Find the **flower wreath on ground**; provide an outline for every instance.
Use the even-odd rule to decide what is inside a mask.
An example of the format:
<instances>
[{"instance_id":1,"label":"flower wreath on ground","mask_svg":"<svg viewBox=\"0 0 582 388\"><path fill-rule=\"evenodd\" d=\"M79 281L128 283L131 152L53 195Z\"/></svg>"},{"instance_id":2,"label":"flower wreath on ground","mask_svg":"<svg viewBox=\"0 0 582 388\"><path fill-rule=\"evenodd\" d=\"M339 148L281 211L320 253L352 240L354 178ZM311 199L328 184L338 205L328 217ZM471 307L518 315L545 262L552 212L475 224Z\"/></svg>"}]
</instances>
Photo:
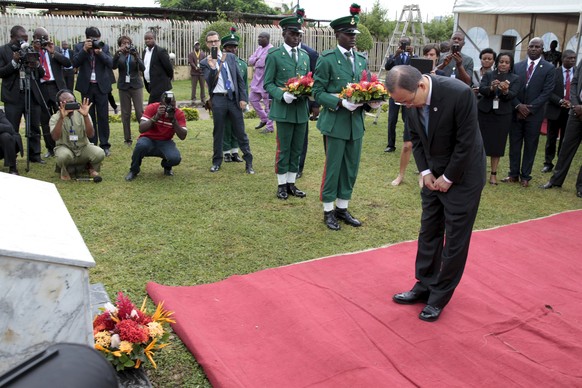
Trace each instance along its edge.
<instances>
[{"instance_id":1,"label":"flower wreath on ground","mask_svg":"<svg viewBox=\"0 0 582 388\"><path fill-rule=\"evenodd\" d=\"M129 368L139 368L142 363L149 360L155 369L157 366L153 358L154 352L167 346L170 334L167 329L167 324L176 322L169 317L174 313L163 309L163 302L159 303L155 311L152 315L147 314L145 306L147 298L145 298L141 308L137 309L133 303L120 291L117 297L116 306L108 302L102 309L102 313L95 317L93 325L95 348L104 354L107 360L119 371Z\"/></svg>"},{"instance_id":2,"label":"flower wreath on ground","mask_svg":"<svg viewBox=\"0 0 582 388\"><path fill-rule=\"evenodd\" d=\"M361 81L358 83L350 83L343 88L339 95L340 98L344 98L353 103L364 103L385 101L388 95L388 93L383 83L379 82L376 75L372 74L368 79L368 74L365 69L361 75Z\"/></svg>"}]
</instances>

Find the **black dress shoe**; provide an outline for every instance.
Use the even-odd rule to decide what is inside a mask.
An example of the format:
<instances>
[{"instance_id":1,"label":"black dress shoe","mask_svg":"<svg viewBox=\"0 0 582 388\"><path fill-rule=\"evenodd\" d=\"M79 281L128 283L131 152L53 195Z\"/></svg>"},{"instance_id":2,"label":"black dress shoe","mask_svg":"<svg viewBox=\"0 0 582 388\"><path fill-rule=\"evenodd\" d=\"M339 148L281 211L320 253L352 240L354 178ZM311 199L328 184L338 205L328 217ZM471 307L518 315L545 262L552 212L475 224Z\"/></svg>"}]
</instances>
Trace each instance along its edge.
<instances>
[{"instance_id":1,"label":"black dress shoe","mask_svg":"<svg viewBox=\"0 0 582 388\"><path fill-rule=\"evenodd\" d=\"M254 128L258 130L259 129L263 128L267 123L268 122L261 122Z\"/></svg>"},{"instance_id":2,"label":"black dress shoe","mask_svg":"<svg viewBox=\"0 0 582 388\"><path fill-rule=\"evenodd\" d=\"M543 167L541 171L543 173L548 173L552 171L554 167L548 166L547 165Z\"/></svg>"},{"instance_id":3,"label":"black dress shoe","mask_svg":"<svg viewBox=\"0 0 582 388\"><path fill-rule=\"evenodd\" d=\"M223 155L224 162L232 162L232 157L230 153L228 153Z\"/></svg>"},{"instance_id":4,"label":"black dress shoe","mask_svg":"<svg viewBox=\"0 0 582 388\"><path fill-rule=\"evenodd\" d=\"M362 225L362 223L351 215L347 209L336 208L335 210L335 214L337 218L337 219L341 220L350 225L356 227L358 227Z\"/></svg>"},{"instance_id":5,"label":"black dress shoe","mask_svg":"<svg viewBox=\"0 0 582 388\"><path fill-rule=\"evenodd\" d=\"M302 171L299 171L296 176L296 179L298 179L302 177Z\"/></svg>"},{"instance_id":6,"label":"black dress shoe","mask_svg":"<svg viewBox=\"0 0 582 388\"><path fill-rule=\"evenodd\" d=\"M438 320L439 317L442 311L442 308L440 308L430 305L426 305L419 315L419 319L424 320L422 321L432 322Z\"/></svg>"},{"instance_id":7,"label":"black dress shoe","mask_svg":"<svg viewBox=\"0 0 582 388\"><path fill-rule=\"evenodd\" d=\"M426 304L427 299L426 295L418 293L414 291L409 291L395 294L392 298L395 303L402 304L413 304L421 302Z\"/></svg>"},{"instance_id":8,"label":"black dress shoe","mask_svg":"<svg viewBox=\"0 0 582 388\"><path fill-rule=\"evenodd\" d=\"M519 182L519 178L517 177L507 176L501 180L501 182L506 183L515 183Z\"/></svg>"},{"instance_id":9,"label":"black dress shoe","mask_svg":"<svg viewBox=\"0 0 582 388\"><path fill-rule=\"evenodd\" d=\"M214 173L215 172L219 171L220 167L219 165L214 165L210 168L210 172Z\"/></svg>"},{"instance_id":10,"label":"black dress shoe","mask_svg":"<svg viewBox=\"0 0 582 388\"><path fill-rule=\"evenodd\" d=\"M111 152L109 148L105 148L103 149L106 157L109 157L111 154Z\"/></svg>"},{"instance_id":11,"label":"black dress shoe","mask_svg":"<svg viewBox=\"0 0 582 388\"><path fill-rule=\"evenodd\" d=\"M324 211L324 222L328 228L335 231L340 230L340 226L338 221L335 215L335 211L331 210L333 211Z\"/></svg>"},{"instance_id":12,"label":"black dress shoe","mask_svg":"<svg viewBox=\"0 0 582 388\"><path fill-rule=\"evenodd\" d=\"M9 167L9 174L16 175L20 175L17 168L14 165L13 167Z\"/></svg>"},{"instance_id":13,"label":"black dress shoe","mask_svg":"<svg viewBox=\"0 0 582 388\"><path fill-rule=\"evenodd\" d=\"M131 181L135 179L136 178L138 174L130 170L128 174L125 176L125 180L127 181Z\"/></svg>"},{"instance_id":14,"label":"black dress shoe","mask_svg":"<svg viewBox=\"0 0 582 388\"><path fill-rule=\"evenodd\" d=\"M283 185L278 185L277 194L277 198L284 200L288 199L287 186L286 184L281 184Z\"/></svg>"},{"instance_id":15,"label":"black dress shoe","mask_svg":"<svg viewBox=\"0 0 582 388\"><path fill-rule=\"evenodd\" d=\"M167 176L174 176L174 174L172 168L164 168L164 175Z\"/></svg>"},{"instance_id":16,"label":"black dress shoe","mask_svg":"<svg viewBox=\"0 0 582 388\"><path fill-rule=\"evenodd\" d=\"M549 180L546 184L538 186L543 189L551 189L555 187L556 187L558 188L562 186L558 185L554 185Z\"/></svg>"},{"instance_id":17,"label":"black dress shoe","mask_svg":"<svg viewBox=\"0 0 582 388\"><path fill-rule=\"evenodd\" d=\"M30 162L33 163L46 164L46 162L39 156L33 156L31 157L30 158Z\"/></svg>"},{"instance_id":18,"label":"black dress shoe","mask_svg":"<svg viewBox=\"0 0 582 388\"><path fill-rule=\"evenodd\" d=\"M582 191L577 191L576 195L578 196L576 197L582 198Z\"/></svg>"},{"instance_id":19,"label":"black dress shoe","mask_svg":"<svg viewBox=\"0 0 582 388\"><path fill-rule=\"evenodd\" d=\"M390 152L395 152L395 149L397 148L390 146L389 146L383 151L385 152L392 153Z\"/></svg>"},{"instance_id":20,"label":"black dress shoe","mask_svg":"<svg viewBox=\"0 0 582 388\"><path fill-rule=\"evenodd\" d=\"M306 196L306 193L300 190L296 187L294 183L287 183L287 193L289 194L297 197L302 198Z\"/></svg>"},{"instance_id":21,"label":"black dress shoe","mask_svg":"<svg viewBox=\"0 0 582 388\"><path fill-rule=\"evenodd\" d=\"M251 175L255 174L255 172L252 166L253 165L246 165L245 170L246 174L250 174Z\"/></svg>"},{"instance_id":22,"label":"black dress shoe","mask_svg":"<svg viewBox=\"0 0 582 388\"><path fill-rule=\"evenodd\" d=\"M231 156L231 157L232 162L236 162L240 163L245 161L240 157L238 153L233 153Z\"/></svg>"}]
</instances>

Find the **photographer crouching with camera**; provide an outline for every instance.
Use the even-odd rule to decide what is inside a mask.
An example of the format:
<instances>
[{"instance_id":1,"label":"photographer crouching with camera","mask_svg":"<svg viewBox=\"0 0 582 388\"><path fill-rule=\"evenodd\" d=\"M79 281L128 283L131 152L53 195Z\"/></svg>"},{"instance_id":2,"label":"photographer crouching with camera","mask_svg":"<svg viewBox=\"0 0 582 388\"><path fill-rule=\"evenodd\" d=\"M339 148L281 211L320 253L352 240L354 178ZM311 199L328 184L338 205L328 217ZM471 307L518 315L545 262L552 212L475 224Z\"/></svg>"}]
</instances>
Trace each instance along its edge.
<instances>
[{"instance_id":1,"label":"photographer crouching with camera","mask_svg":"<svg viewBox=\"0 0 582 388\"><path fill-rule=\"evenodd\" d=\"M61 169L60 174L61 179L67 181L71 180L69 170L69 166L85 164L90 176L93 178L99 177L99 167L105 156L104 150L90 143L88 139L94 136L94 130L91 118L89 115L91 104L88 98L84 98L82 104L77 103L72 91L64 89L58 92L56 97L59 104L59 111L52 116L50 120L50 125L51 135L56 144L54 151L57 165Z\"/></svg>"},{"instance_id":2,"label":"photographer crouching with camera","mask_svg":"<svg viewBox=\"0 0 582 388\"><path fill-rule=\"evenodd\" d=\"M28 161L35 163L44 163L40 156L40 118L41 114L40 105L42 98L38 80L44 76L44 69L40 66L38 54L28 44L28 34L24 27L17 25L10 30L11 38L10 42L0 48L0 78L2 78L1 99L4 104L6 117L12 125L14 131L19 132L22 116L25 115L27 130L28 149L27 153Z\"/></svg>"},{"instance_id":3,"label":"photographer crouching with camera","mask_svg":"<svg viewBox=\"0 0 582 388\"><path fill-rule=\"evenodd\" d=\"M465 44L465 33L458 31L453 33L450 41L451 47L450 52L446 55L441 56L441 61L436 69L444 71L444 76L455 78L457 78L470 86L472 85L472 76L474 67L474 63L472 58L460 52Z\"/></svg>"},{"instance_id":4,"label":"photographer crouching with camera","mask_svg":"<svg viewBox=\"0 0 582 388\"><path fill-rule=\"evenodd\" d=\"M164 176L173 176L172 167L180 164L181 160L181 155L175 143L172 139L175 133L181 141L186 138L187 134L186 121L183 111L177 108L175 98L172 91L167 91L162 94L161 101L150 104L146 107L139 126L139 131L141 134L137 141L132 155L132 159L129 173L126 175L125 180L130 181L134 180L140 172L141 164L144 157L149 156L153 156L162 158L161 165L164 169Z\"/></svg>"},{"instance_id":5,"label":"photographer crouching with camera","mask_svg":"<svg viewBox=\"0 0 582 388\"><path fill-rule=\"evenodd\" d=\"M109 75L112 68L112 58L109 51L109 46L100 40L101 34L97 27L89 27L85 30L86 40L80 43L75 46L73 61L73 66L78 68L77 80L75 89L81 93L83 99L87 98L91 101L92 105L90 112L96 134L90 139L93 144L98 145L104 150L106 156L110 155L110 145L109 141L110 129L109 125L108 96L112 89L112 82Z\"/></svg>"}]
</instances>

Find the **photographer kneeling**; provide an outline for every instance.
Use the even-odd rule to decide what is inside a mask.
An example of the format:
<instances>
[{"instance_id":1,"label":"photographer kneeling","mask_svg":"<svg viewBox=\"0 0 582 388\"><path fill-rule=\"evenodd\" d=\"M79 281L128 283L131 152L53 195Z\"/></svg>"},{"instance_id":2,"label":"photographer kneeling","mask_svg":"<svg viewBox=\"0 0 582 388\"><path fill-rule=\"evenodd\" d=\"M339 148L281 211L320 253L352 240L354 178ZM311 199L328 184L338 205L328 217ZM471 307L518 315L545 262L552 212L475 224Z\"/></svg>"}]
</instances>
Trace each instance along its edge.
<instances>
[{"instance_id":1,"label":"photographer kneeling","mask_svg":"<svg viewBox=\"0 0 582 388\"><path fill-rule=\"evenodd\" d=\"M86 164L87 169L91 177L99 176L98 169L105 156L104 150L90 143L88 139L94 136L94 130L89 111L91 104L87 98L83 99L82 105L76 102L73 92L67 89L63 89L57 93L57 100L59 104L59 111L53 115L50 120L50 130L52 138L56 142L56 146L54 150L56 159L57 166L61 168L60 178L67 181L71 179L68 169L69 166Z\"/></svg>"},{"instance_id":2,"label":"photographer kneeling","mask_svg":"<svg viewBox=\"0 0 582 388\"><path fill-rule=\"evenodd\" d=\"M141 134L137 141L132 155L132 159L129 173L124 177L128 181L132 181L139 174L142 161L145 156L154 156L162 158L161 165L164 169L164 175L169 176L173 176L172 167L181 163L181 155L175 143L172 139L175 133L182 140L186 139L187 133L186 122L184 112L175 107L176 102L172 91L167 91L162 94L161 101L151 104L146 107L139 126L139 131Z\"/></svg>"}]
</instances>

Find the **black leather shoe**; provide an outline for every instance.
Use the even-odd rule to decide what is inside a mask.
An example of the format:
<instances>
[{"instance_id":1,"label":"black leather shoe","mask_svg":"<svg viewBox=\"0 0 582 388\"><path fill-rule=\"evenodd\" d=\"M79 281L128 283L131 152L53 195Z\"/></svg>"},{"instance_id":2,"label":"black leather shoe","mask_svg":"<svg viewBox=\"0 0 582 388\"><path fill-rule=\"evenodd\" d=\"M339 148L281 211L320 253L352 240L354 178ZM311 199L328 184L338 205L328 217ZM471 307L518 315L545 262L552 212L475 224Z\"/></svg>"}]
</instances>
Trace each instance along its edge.
<instances>
[{"instance_id":1,"label":"black leather shoe","mask_svg":"<svg viewBox=\"0 0 582 388\"><path fill-rule=\"evenodd\" d=\"M442 311L442 308L440 308L430 305L426 305L419 315L419 319L424 320L422 321L432 322L438 320L439 317Z\"/></svg>"},{"instance_id":2,"label":"black leather shoe","mask_svg":"<svg viewBox=\"0 0 582 388\"><path fill-rule=\"evenodd\" d=\"M136 178L138 174L130 170L128 174L125 176L125 180L127 181L131 181L135 179Z\"/></svg>"},{"instance_id":3,"label":"black leather shoe","mask_svg":"<svg viewBox=\"0 0 582 388\"><path fill-rule=\"evenodd\" d=\"M414 291L408 291L404 292L395 294L392 298L395 303L402 304L413 304L423 302L421 303L426 303L427 300L426 295L418 293Z\"/></svg>"},{"instance_id":4,"label":"black leather shoe","mask_svg":"<svg viewBox=\"0 0 582 388\"><path fill-rule=\"evenodd\" d=\"M543 167L541 171L543 173L548 173L552 171L554 167L548 166L547 165Z\"/></svg>"},{"instance_id":5,"label":"black leather shoe","mask_svg":"<svg viewBox=\"0 0 582 388\"><path fill-rule=\"evenodd\" d=\"M210 168L210 172L214 173L215 172L219 171L220 167L219 165L214 165Z\"/></svg>"},{"instance_id":6,"label":"black leather shoe","mask_svg":"<svg viewBox=\"0 0 582 388\"><path fill-rule=\"evenodd\" d=\"M164 175L167 176L174 176L174 174L172 168L164 168Z\"/></svg>"},{"instance_id":7,"label":"black leather shoe","mask_svg":"<svg viewBox=\"0 0 582 388\"><path fill-rule=\"evenodd\" d=\"M296 176L296 179L298 179L302 177L302 171L299 171Z\"/></svg>"},{"instance_id":8,"label":"black leather shoe","mask_svg":"<svg viewBox=\"0 0 582 388\"><path fill-rule=\"evenodd\" d=\"M341 228L333 210L332 211L328 211L328 212L324 211L324 222L329 229L336 231L341 229Z\"/></svg>"},{"instance_id":9,"label":"black leather shoe","mask_svg":"<svg viewBox=\"0 0 582 388\"><path fill-rule=\"evenodd\" d=\"M224 162L232 162L232 157L230 153L228 153L223 155Z\"/></svg>"},{"instance_id":10,"label":"black leather shoe","mask_svg":"<svg viewBox=\"0 0 582 388\"><path fill-rule=\"evenodd\" d=\"M519 178L517 177L507 176L501 180L501 182L506 183L515 183L519 182Z\"/></svg>"},{"instance_id":11,"label":"black leather shoe","mask_svg":"<svg viewBox=\"0 0 582 388\"><path fill-rule=\"evenodd\" d=\"M562 186L558 185L554 185L549 180L546 184L538 186L543 189L551 189L555 187L556 187L558 188Z\"/></svg>"},{"instance_id":12,"label":"black leather shoe","mask_svg":"<svg viewBox=\"0 0 582 388\"><path fill-rule=\"evenodd\" d=\"M263 128L267 123L268 122L261 122L254 128L258 130L259 129Z\"/></svg>"},{"instance_id":13,"label":"black leather shoe","mask_svg":"<svg viewBox=\"0 0 582 388\"><path fill-rule=\"evenodd\" d=\"M383 151L385 152L392 153L390 152L395 152L396 148L394 147L389 146Z\"/></svg>"},{"instance_id":14,"label":"black leather shoe","mask_svg":"<svg viewBox=\"0 0 582 388\"><path fill-rule=\"evenodd\" d=\"M14 165L13 167L9 167L9 174L16 175L20 175L17 168Z\"/></svg>"},{"instance_id":15,"label":"black leather shoe","mask_svg":"<svg viewBox=\"0 0 582 388\"><path fill-rule=\"evenodd\" d=\"M33 156L31 157L30 158L30 162L33 163L46 164L46 162L39 156Z\"/></svg>"},{"instance_id":16,"label":"black leather shoe","mask_svg":"<svg viewBox=\"0 0 582 388\"><path fill-rule=\"evenodd\" d=\"M351 215L347 209L336 208L335 210L335 214L337 218L338 219L344 221L345 223L355 227L358 227L362 225L362 223Z\"/></svg>"},{"instance_id":17,"label":"black leather shoe","mask_svg":"<svg viewBox=\"0 0 582 388\"><path fill-rule=\"evenodd\" d=\"M283 185L278 185L277 194L277 198L284 200L288 199L287 186L286 184L281 184Z\"/></svg>"},{"instance_id":18,"label":"black leather shoe","mask_svg":"<svg viewBox=\"0 0 582 388\"><path fill-rule=\"evenodd\" d=\"M287 183L287 193L294 196L301 198L306 197L306 193L300 190L296 187L294 183Z\"/></svg>"},{"instance_id":19,"label":"black leather shoe","mask_svg":"<svg viewBox=\"0 0 582 388\"><path fill-rule=\"evenodd\" d=\"M42 156L46 159L52 157L54 157L54 151L48 151Z\"/></svg>"},{"instance_id":20,"label":"black leather shoe","mask_svg":"<svg viewBox=\"0 0 582 388\"><path fill-rule=\"evenodd\" d=\"M253 165L246 165L245 170L246 174L250 174L251 175L255 174L255 172L252 166Z\"/></svg>"},{"instance_id":21,"label":"black leather shoe","mask_svg":"<svg viewBox=\"0 0 582 388\"><path fill-rule=\"evenodd\" d=\"M233 153L231 156L231 157L232 162L236 162L240 163L245 161L240 157L238 153Z\"/></svg>"},{"instance_id":22,"label":"black leather shoe","mask_svg":"<svg viewBox=\"0 0 582 388\"><path fill-rule=\"evenodd\" d=\"M111 152L109 148L105 148L103 149L106 157L109 157L111 154Z\"/></svg>"},{"instance_id":23,"label":"black leather shoe","mask_svg":"<svg viewBox=\"0 0 582 388\"><path fill-rule=\"evenodd\" d=\"M577 197L582 198L582 191L579 191L576 193Z\"/></svg>"}]
</instances>

